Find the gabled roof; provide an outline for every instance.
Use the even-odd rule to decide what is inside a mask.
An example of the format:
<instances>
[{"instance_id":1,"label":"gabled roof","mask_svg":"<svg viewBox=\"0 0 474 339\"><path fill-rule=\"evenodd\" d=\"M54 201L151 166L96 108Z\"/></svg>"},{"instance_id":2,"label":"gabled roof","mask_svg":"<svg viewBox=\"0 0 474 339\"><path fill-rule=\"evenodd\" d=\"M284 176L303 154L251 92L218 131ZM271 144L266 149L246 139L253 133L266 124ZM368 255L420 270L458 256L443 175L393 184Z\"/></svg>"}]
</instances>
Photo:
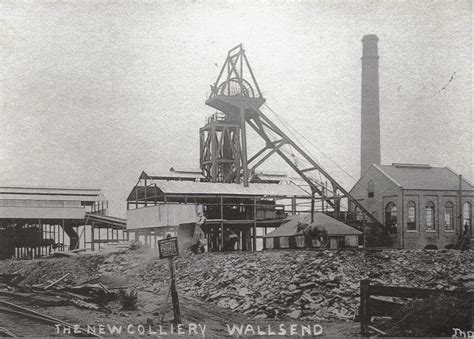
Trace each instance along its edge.
<instances>
[{"instance_id":1,"label":"gabled roof","mask_svg":"<svg viewBox=\"0 0 474 339\"><path fill-rule=\"evenodd\" d=\"M386 176L404 189L442 190L459 190L459 175L447 167L434 167L424 164L405 164L395 163L391 165L372 165ZM462 180L462 190L474 190L474 186L464 179Z\"/></svg>"},{"instance_id":2,"label":"gabled roof","mask_svg":"<svg viewBox=\"0 0 474 339\"><path fill-rule=\"evenodd\" d=\"M328 233L329 236L358 235L362 234L362 232L335 219L323 213L317 212L319 213L314 213L314 220L311 224L311 215L307 214L295 215L289 216L283 224L272 232L263 237L284 237L298 235L302 235L302 232L297 232L297 226L299 223L315 225L325 229Z\"/></svg>"},{"instance_id":3,"label":"gabled roof","mask_svg":"<svg viewBox=\"0 0 474 339\"><path fill-rule=\"evenodd\" d=\"M204 176L201 171L195 170L175 170L172 166L168 172L158 173L149 174L143 171L139 179L165 180L203 180Z\"/></svg>"},{"instance_id":4,"label":"gabled roof","mask_svg":"<svg viewBox=\"0 0 474 339\"><path fill-rule=\"evenodd\" d=\"M308 194L310 194L310 188L308 184L305 180L300 177L292 177L285 173L279 172L270 172L266 171L264 172L261 171L254 173L251 179L251 182L260 183L258 182L268 183L289 184L293 184L298 186Z\"/></svg>"}]
</instances>

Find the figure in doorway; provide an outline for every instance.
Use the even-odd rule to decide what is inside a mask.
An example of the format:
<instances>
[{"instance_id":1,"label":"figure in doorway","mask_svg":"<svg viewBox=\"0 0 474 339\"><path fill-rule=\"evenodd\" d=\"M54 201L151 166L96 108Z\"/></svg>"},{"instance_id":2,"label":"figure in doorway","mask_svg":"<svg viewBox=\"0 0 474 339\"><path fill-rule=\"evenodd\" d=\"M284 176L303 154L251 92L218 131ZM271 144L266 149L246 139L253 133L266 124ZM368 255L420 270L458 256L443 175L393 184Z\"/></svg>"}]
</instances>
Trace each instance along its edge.
<instances>
[{"instance_id":1,"label":"figure in doorway","mask_svg":"<svg viewBox=\"0 0 474 339\"><path fill-rule=\"evenodd\" d=\"M235 246L239 239L238 235L234 232L228 228L226 228L224 232L224 238L223 251L233 251L235 250Z\"/></svg>"},{"instance_id":2,"label":"figure in doorway","mask_svg":"<svg viewBox=\"0 0 474 339\"><path fill-rule=\"evenodd\" d=\"M196 223L195 226L193 237L192 244L190 248L193 253L196 254L200 254L205 252L206 251L207 241L206 235L200 226L203 224L200 224Z\"/></svg>"},{"instance_id":3,"label":"figure in doorway","mask_svg":"<svg viewBox=\"0 0 474 339\"><path fill-rule=\"evenodd\" d=\"M455 247L456 249L465 250L466 250L470 249L470 236L471 232L470 230L470 226L467 221L464 225L463 230L459 237L458 241Z\"/></svg>"}]
</instances>

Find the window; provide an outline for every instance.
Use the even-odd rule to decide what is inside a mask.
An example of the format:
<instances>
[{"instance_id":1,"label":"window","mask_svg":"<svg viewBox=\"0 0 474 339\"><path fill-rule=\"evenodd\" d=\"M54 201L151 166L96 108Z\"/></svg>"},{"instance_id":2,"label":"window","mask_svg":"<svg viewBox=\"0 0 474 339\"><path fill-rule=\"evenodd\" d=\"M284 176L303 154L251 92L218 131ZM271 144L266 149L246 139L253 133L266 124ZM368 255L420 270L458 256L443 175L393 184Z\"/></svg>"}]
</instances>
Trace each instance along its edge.
<instances>
[{"instance_id":1,"label":"window","mask_svg":"<svg viewBox=\"0 0 474 339\"><path fill-rule=\"evenodd\" d=\"M448 231L454 230L454 208L453 203L448 201L445 206L445 230L450 230Z\"/></svg>"},{"instance_id":2,"label":"window","mask_svg":"<svg viewBox=\"0 0 474 339\"><path fill-rule=\"evenodd\" d=\"M408 215L407 230L416 230L416 205L414 201L409 201L408 204Z\"/></svg>"},{"instance_id":3,"label":"window","mask_svg":"<svg viewBox=\"0 0 474 339\"><path fill-rule=\"evenodd\" d=\"M397 233L397 217L398 211L396 205L392 202L391 202L386 205L385 212L385 224L388 229L389 233L393 234Z\"/></svg>"},{"instance_id":4,"label":"window","mask_svg":"<svg viewBox=\"0 0 474 339\"><path fill-rule=\"evenodd\" d=\"M472 207L470 203L469 202L465 202L463 206L463 230L464 232L464 227L471 227L472 225Z\"/></svg>"},{"instance_id":5,"label":"window","mask_svg":"<svg viewBox=\"0 0 474 339\"><path fill-rule=\"evenodd\" d=\"M434 230L435 228L435 210L434 203L430 201L428 202L427 202L425 210L426 216L426 230Z\"/></svg>"},{"instance_id":6,"label":"window","mask_svg":"<svg viewBox=\"0 0 474 339\"><path fill-rule=\"evenodd\" d=\"M370 180L368 183L368 196L369 198L373 198L374 197L375 185L374 181Z\"/></svg>"}]
</instances>

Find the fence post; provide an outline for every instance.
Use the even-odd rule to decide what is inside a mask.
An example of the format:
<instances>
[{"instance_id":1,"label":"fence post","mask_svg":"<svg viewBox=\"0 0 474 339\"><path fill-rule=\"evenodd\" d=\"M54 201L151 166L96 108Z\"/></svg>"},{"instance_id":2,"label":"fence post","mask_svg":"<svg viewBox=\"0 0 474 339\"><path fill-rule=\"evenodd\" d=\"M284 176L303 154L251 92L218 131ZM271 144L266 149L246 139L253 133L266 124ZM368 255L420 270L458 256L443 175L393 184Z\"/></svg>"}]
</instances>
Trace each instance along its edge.
<instances>
[{"instance_id":1,"label":"fence post","mask_svg":"<svg viewBox=\"0 0 474 339\"><path fill-rule=\"evenodd\" d=\"M176 280L175 276L176 276L173 257L169 257L169 262L171 273L171 284L170 288L173 307L174 321L175 325L177 325L181 324L181 320L179 303L179 299L177 290L176 285Z\"/></svg>"},{"instance_id":2,"label":"fence post","mask_svg":"<svg viewBox=\"0 0 474 339\"><path fill-rule=\"evenodd\" d=\"M360 306L359 313L361 328L361 335L364 336L366 335L368 326L370 321L370 317L368 313L368 302L370 297L368 289L369 289L369 280L365 279L360 281Z\"/></svg>"}]
</instances>

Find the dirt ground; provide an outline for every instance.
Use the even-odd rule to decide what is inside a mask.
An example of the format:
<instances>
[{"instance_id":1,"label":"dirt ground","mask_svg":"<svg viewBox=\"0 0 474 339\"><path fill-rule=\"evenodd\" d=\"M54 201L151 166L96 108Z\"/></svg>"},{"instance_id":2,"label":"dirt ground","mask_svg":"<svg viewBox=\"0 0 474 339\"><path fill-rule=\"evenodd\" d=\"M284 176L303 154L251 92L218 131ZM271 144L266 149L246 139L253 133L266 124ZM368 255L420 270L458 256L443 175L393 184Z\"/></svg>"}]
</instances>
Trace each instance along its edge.
<instances>
[{"instance_id":1,"label":"dirt ground","mask_svg":"<svg viewBox=\"0 0 474 339\"><path fill-rule=\"evenodd\" d=\"M170 305L165 306L163 300L164 296L144 291L139 291L139 309L132 311L121 311L119 305L109 305L111 311L107 312L81 309L74 306L48 307L38 307L26 302L4 298L1 300L7 300L25 307L62 320L72 325L79 325L83 328L95 328L95 333L99 334L99 326L104 324L105 332L102 336L108 337L117 336L117 333L112 334L107 329L107 325L122 326L123 330L121 336L168 337L189 337L187 329L184 335L171 335L170 330L173 315ZM180 303L181 319L185 329L191 324L199 324L206 325L205 338L215 338L230 337L227 324L241 326L251 324L255 332L260 325L261 330L268 333L268 325L273 332L278 333L279 327L282 323L289 334L291 325L320 325L323 332L322 337L334 337L357 336L359 332L359 324L345 321L337 322L313 322L264 320L258 321L248 319L244 316L193 298L181 296ZM50 324L44 324L35 320L21 318L15 315L1 313L0 326L7 328L18 336L45 337L58 337L69 336L71 329L64 327L57 328ZM138 332L137 325L143 325L146 331L142 336ZM166 307L166 313L163 320L161 310ZM159 335L160 324L165 335ZM261 337L261 335L254 335L250 334L244 337ZM129 326L133 334L127 332L126 327Z\"/></svg>"},{"instance_id":2,"label":"dirt ground","mask_svg":"<svg viewBox=\"0 0 474 339\"><path fill-rule=\"evenodd\" d=\"M85 253L68 258L48 258L36 260L0 260L0 273L19 274L25 277L18 285L24 290L35 284L47 284L70 272L70 276L59 285L75 286L97 278L113 291L124 289L138 292L138 309L125 312L118 301L109 302L102 310L83 309L72 305L40 307L31 302L16 300L2 296L0 300L6 300L85 328L89 327L102 336L118 336L111 333L108 326L122 327L121 336L187 337L191 334L202 336L202 331L189 332L190 326L206 325L205 336L210 339L230 336L227 325L243 326L245 337L261 337L259 330L268 337L283 337L279 333L281 326L289 337L292 324L298 333L292 337L301 336L301 325L313 330L322 328L322 337L338 337L359 336L360 324L353 321L353 316L342 319L332 319L333 315L325 310L324 317L314 315L293 319L283 312L275 320L262 313L243 312L239 305L233 310L223 307L214 299L208 296L221 287L235 294L222 300L240 300L241 306L250 300L254 307L266 306L267 300L261 301L266 292L280 289L288 302L288 312L300 306L299 301L286 295L289 281L296 281L294 289L308 284L300 281L313 281L312 294L305 294L309 298L315 298L318 293L334 301L337 293L340 307L349 307L354 304L343 304L345 298L357 303L358 284L361 275L377 273L377 279L392 282L400 280L413 283L413 277L421 277L428 284L435 284L441 287L454 286L454 278L460 282L471 273L468 266L473 257L473 251L459 255L454 263L451 253L406 253L378 253L369 260L364 256L362 262L356 258L362 254L342 253L282 252L254 254L208 254L197 257L179 258L176 264L179 281L180 308L184 334L170 334L173 315L169 294L169 268L167 260L159 260L157 251L148 249L130 250L122 245L101 252ZM5 327L19 336L70 336L69 329L39 322L35 320L0 312L0 327ZM252 286L254 280L263 281L257 274L272 274L261 287ZM238 292L242 289L253 295L239 298ZM456 278L445 276L444 271L458 272ZM303 272L302 266L307 272L291 277L294 272ZM275 271L269 270L268 265L277 265ZM279 300L277 295L270 299L278 304ZM400 266L404 266L404 274L400 274ZM338 288L332 287L339 279ZM242 270L247 276L238 276ZM214 291L205 291L210 285ZM409 259L410 265L403 264Z\"/></svg>"},{"instance_id":3,"label":"dirt ground","mask_svg":"<svg viewBox=\"0 0 474 339\"><path fill-rule=\"evenodd\" d=\"M79 325L85 329L95 330L99 335L100 326L104 326L105 332L101 336L118 336L117 333L111 334L107 326L122 326L121 336L174 337L189 337L189 324L206 325L205 338L231 337L227 326L243 326L248 329L246 337L261 337L257 331L264 331L267 337L272 337L283 327L290 337L291 324L296 328L300 337L301 325L308 326L320 325L324 336L335 337L355 335L359 332L359 324L348 321L324 322L318 321L306 322L289 319L276 320L266 319L255 320L244 315L192 297L180 292L180 300L181 322L184 326L185 334L171 334L171 326L173 318L172 304L168 293L169 281L169 268L167 260L159 260L157 253L152 250L124 251L120 249L113 249L92 254L82 254L72 258L53 258L34 260L8 260L0 261L0 273L17 273L26 276L20 285L27 286L50 282L67 273L72 273L63 283L67 285L80 284L98 276L109 288L124 288L138 292L138 310L123 311L120 304L114 301L107 304L107 309L99 311L79 308L75 306L62 306L40 307L31 302L4 297L0 298L53 317L74 325ZM53 325L7 313L0 313L0 327L5 327L18 336L45 337L62 337L70 335L69 328L61 327L56 328ZM140 324L147 330L142 334L137 331ZM160 324L162 331L165 335L160 335ZM202 336L202 330L196 334ZM132 333L128 332L127 325Z\"/></svg>"},{"instance_id":4,"label":"dirt ground","mask_svg":"<svg viewBox=\"0 0 474 339\"><path fill-rule=\"evenodd\" d=\"M281 323L289 331L291 325L295 324L312 325L321 325L324 337L332 337L355 336L359 331L358 323L340 322L320 322L311 324L295 321L277 321L265 320L257 322L247 319L243 316L204 302L186 297L180 297L180 305L182 321L185 329L190 323L206 325L205 338L213 338L230 337L227 325L244 325L251 324L256 332L258 324L263 331L268 331L268 325L276 333ZM179 335L170 335L170 325L173 313L169 310L163 322L160 314L154 315L156 310L163 306L159 297L148 292L140 292L141 305L137 311L117 312L110 313L80 309L73 306L52 307L37 309L42 313L52 316L72 324L78 324L85 329L88 325L95 328L98 335L100 325L110 325L123 326L123 335L128 336L125 327L132 325L131 330L135 332L132 336L138 336L137 325L144 325L147 332L142 336L154 337L159 334L148 334L149 325L152 331L159 332L159 325L163 327L163 332L167 332L166 337L183 337ZM19 336L47 337L51 336L55 337L68 336L68 330L60 326L59 330L52 325L43 324L29 319L21 319L9 314L2 314L1 325ZM32 309L36 308L30 304L15 302ZM115 334L105 333L101 336L118 336ZM255 337L251 334L245 337ZM189 336L187 332L184 336Z\"/></svg>"}]
</instances>

